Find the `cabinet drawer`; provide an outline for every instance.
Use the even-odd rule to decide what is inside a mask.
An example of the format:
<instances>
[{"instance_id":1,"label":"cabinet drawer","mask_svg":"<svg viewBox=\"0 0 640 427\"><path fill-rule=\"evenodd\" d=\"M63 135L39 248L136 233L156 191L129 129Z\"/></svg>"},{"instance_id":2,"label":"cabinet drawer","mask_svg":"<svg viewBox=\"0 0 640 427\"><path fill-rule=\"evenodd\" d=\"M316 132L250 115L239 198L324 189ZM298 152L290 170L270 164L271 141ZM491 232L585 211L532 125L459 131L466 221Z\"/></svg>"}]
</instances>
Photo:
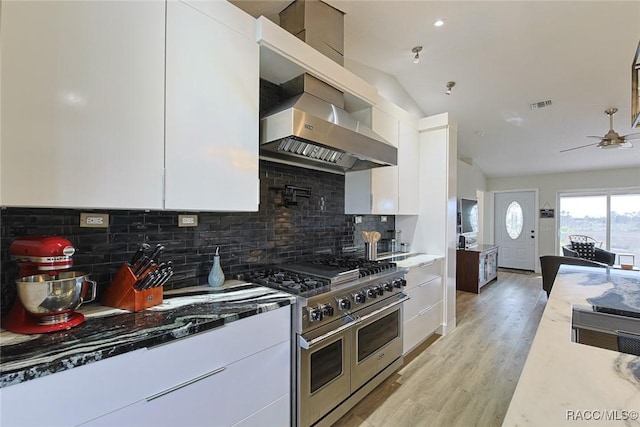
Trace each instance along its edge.
<instances>
[{"instance_id":1,"label":"cabinet drawer","mask_svg":"<svg viewBox=\"0 0 640 427\"><path fill-rule=\"evenodd\" d=\"M437 277L442 276L441 267L441 260L439 259L414 267L412 267L407 274L406 281L407 279L407 289L410 289L418 285L429 281Z\"/></svg>"},{"instance_id":2,"label":"cabinet drawer","mask_svg":"<svg viewBox=\"0 0 640 427\"><path fill-rule=\"evenodd\" d=\"M425 310L414 317L403 323L403 355L410 351L432 334L442 325L442 302L440 302L435 305Z\"/></svg>"},{"instance_id":3,"label":"cabinet drawer","mask_svg":"<svg viewBox=\"0 0 640 427\"><path fill-rule=\"evenodd\" d=\"M429 281L421 284L413 288L409 289L405 292L411 299L405 302L403 308L403 318L408 320L416 316L424 309L434 305L442 300L442 294L441 277L435 277Z\"/></svg>"},{"instance_id":4,"label":"cabinet drawer","mask_svg":"<svg viewBox=\"0 0 640 427\"><path fill-rule=\"evenodd\" d=\"M137 377L137 367L145 363L147 350L141 349L110 358L0 389L0 400L2 408L0 415L0 424L4 427L18 426L22 427L33 426L72 426L115 410L145 397L143 390L138 387L126 387L123 380ZM60 394L73 393L73 398L60 398ZM37 410L30 404L37 402Z\"/></svg>"},{"instance_id":5,"label":"cabinet drawer","mask_svg":"<svg viewBox=\"0 0 640 427\"><path fill-rule=\"evenodd\" d=\"M284 396L289 396L290 386L290 344L286 342L227 366L222 371L208 377L154 398L142 401L82 425L85 426L117 426L121 427L146 425L160 427L164 426L171 427L181 425L189 426L204 425L215 427L220 426L228 427L245 419L267 407ZM286 411L286 426L289 420L289 412ZM213 371L217 365L211 364L209 369Z\"/></svg>"},{"instance_id":6,"label":"cabinet drawer","mask_svg":"<svg viewBox=\"0 0 640 427\"><path fill-rule=\"evenodd\" d=\"M233 322L221 328L192 336L160 346L149 349L147 356L148 363L144 373L147 396L151 395L209 372L216 367L228 365L238 360L285 341L290 343L290 305L276 310L271 311ZM172 369L164 369L158 376L158 369L165 366Z\"/></svg>"},{"instance_id":7,"label":"cabinet drawer","mask_svg":"<svg viewBox=\"0 0 640 427\"><path fill-rule=\"evenodd\" d=\"M290 396L288 393L261 410L234 425L234 427L262 427L266 426L275 427L288 427L290 424Z\"/></svg>"}]
</instances>

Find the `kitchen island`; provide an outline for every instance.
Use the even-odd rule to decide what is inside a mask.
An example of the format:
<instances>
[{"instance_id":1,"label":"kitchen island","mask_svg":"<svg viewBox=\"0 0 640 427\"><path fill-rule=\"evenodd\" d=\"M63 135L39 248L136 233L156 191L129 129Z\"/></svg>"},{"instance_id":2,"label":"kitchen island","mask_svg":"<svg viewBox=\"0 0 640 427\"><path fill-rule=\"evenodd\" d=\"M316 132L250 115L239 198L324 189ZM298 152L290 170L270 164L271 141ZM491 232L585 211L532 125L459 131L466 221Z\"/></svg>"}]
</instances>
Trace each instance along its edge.
<instances>
[{"instance_id":1,"label":"kitchen island","mask_svg":"<svg viewBox=\"0 0 640 427\"><path fill-rule=\"evenodd\" d=\"M587 306L596 299L602 302L614 300L623 301L628 307L640 309L640 273L632 271L561 265L517 386L502 426L617 425L640 425L638 414L640 410L640 357L577 343L571 342L572 305Z\"/></svg>"}]
</instances>

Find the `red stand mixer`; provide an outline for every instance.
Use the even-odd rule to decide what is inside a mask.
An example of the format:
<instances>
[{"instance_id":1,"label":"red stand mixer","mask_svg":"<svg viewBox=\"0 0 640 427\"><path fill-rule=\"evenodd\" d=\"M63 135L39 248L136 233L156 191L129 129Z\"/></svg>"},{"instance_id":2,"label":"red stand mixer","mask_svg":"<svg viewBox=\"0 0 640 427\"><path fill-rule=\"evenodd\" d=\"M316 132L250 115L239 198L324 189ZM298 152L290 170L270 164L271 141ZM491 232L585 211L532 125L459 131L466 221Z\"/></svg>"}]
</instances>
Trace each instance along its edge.
<instances>
[{"instance_id":1,"label":"red stand mixer","mask_svg":"<svg viewBox=\"0 0 640 427\"><path fill-rule=\"evenodd\" d=\"M75 311L82 303L95 300L97 288L96 282L88 279L87 274L69 270L73 264L72 257L76 250L67 239L55 236L30 236L15 239L9 249L12 260L16 261L20 268L19 277L16 281L17 295L9 313L2 318L2 328L18 333L29 334L36 334L69 329L84 322L84 315ZM83 298L83 294L87 291L87 284L91 288L89 298Z\"/></svg>"}]
</instances>

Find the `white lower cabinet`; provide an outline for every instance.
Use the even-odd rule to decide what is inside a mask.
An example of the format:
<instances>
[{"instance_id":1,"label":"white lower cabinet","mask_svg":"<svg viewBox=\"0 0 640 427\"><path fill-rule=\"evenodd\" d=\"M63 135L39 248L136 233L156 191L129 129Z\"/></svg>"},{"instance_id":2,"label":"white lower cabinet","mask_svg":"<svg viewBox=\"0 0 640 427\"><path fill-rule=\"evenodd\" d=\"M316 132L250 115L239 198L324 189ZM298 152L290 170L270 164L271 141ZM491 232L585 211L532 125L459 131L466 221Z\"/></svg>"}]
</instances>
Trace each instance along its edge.
<instances>
[{"instance_id":1,"label":"white lower cabinet","mask_svg":"<svg viewBox=\"0 0 640 427\"><path fill-rule=\"evenodd\" d=\"M209 426L256 425L257 418L264 416L268 426L288 426L290 422L290 379L291 375L290 306L239 320L214 330L193 335L149 349L142 349L47 376L0 389L1 414L0 423L3 427L20 426L137 426ZM35 401L39 410L32 410Z\"/></svg>"},{"instance_id":2,"label":"white lower cabinet","mask_svg":"<svg viewBox=\"0 0 640 427\"><path fill-rule=\"evenodd\" d=\"M291 409L291 399L289 393L264 408L235 424L234 427L253 427L276 426L289 426L289 413Z\"/></svg>"},{"instance_id":3,"label":"white lower cabinet","mask_svg":"<svg viewBox=\"0 0 640 427\"><path fill-rule=\"evenodd\" d=\"M145 357L148 352L145 348L50 375L1 388L0 389L0 426L5 427L17 426L22 427L43 427L73 426L107 413L144 398L144 390L140 387L129 387L127 382L139 378L137 369L149 361Z\"/></svg>"},{"instance_id":4,"label":"white lower cabinet","mask_svg":"<svg viewBox=\"0 0 640 427\"><path fill-rule=\"evenodd\" d=\"M403 329L403 353L405 355L421 343L432 334L441 326L442 320L442 300L435 305L425 308L414 317L404 322Z\"/></svg>"},{"instance_id":5,"label":"white lower cabinet","mask_svg":"<svg viewBox=\"0 0 640 427\"><path fill-rule=\"evenodd\" d=\"M403 305L403 354L406 354L435 332L442 324L442 304L443 298L442 275L442 260L439 259L410 268L407 276L407 286L404 292L411 298Z\"/></svg>"},{"instance_id":6,"label":"white lower cabinet","mask_svg":"<svg viewBox=\"0 0 640 427\"><path fill-rule=\"evenodd\" d=\"M275 346L226 366L222 366L204 373L200 376L148 397L144 400L82 425L95 427L126 426L201 426L201 425L226 427L244 423L248 426L252 415L268 411L272 403L284 410L272 414L270 423L262 425L289 426L289 386L290 366L282 361L290 357L290 342L284 342ZM163 365L155 365L161 370Z\"/></svg>"}]
</instances>

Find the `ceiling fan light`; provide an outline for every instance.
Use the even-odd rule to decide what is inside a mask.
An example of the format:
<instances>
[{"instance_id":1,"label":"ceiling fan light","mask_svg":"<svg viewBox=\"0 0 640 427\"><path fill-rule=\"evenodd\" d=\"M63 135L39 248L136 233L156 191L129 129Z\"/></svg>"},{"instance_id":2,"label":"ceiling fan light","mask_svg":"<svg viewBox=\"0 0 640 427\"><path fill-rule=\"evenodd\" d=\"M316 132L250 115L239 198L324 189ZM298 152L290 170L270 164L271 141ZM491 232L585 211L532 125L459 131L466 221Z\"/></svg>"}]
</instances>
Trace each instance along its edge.
<instances>
[{"instance_id":1,"label":"ceiling fan light","mask_svg":"<svg viewBox=\"0 0 640 427\"><path fill-rule=\"evenodd\" d=\"M602 142L598 144L597 147L601 149L605 149L618 148L622 146L623 144L620 143L616 141L617 142L611 141L600 141Z\"/></svg>"}]
</instances>

